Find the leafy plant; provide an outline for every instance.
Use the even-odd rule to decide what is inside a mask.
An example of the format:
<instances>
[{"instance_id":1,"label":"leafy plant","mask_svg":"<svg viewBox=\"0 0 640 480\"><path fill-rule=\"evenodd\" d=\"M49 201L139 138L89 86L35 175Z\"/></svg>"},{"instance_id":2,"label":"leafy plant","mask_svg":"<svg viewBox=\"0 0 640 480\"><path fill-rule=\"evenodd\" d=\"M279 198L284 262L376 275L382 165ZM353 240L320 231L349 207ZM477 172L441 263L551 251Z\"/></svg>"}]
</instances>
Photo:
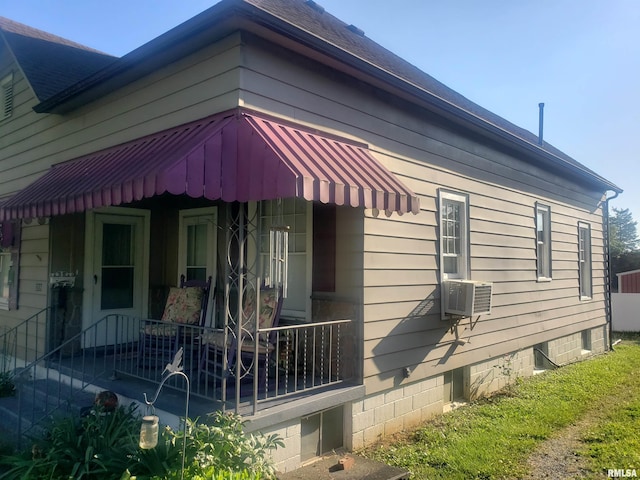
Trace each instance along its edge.
<instances>
[{"instance_id":1,"label":"leafy plant","mask_svg":"<svg viewBox=\"0 0 640 480\"><path fill-rule=\"evenodd\" d=\"M214 473L212 469L210 472L199 474L195 474L189 471L185 472L184 478L187 478L191 480L261 480L263 477L249 473L248 471L238 472L221 471ZM180 471L175 471L168 474L162 478L162 480L178 480L182 477ZM137 476L131 475L127 470L120 480L139 480Z\"/></svg>"},{"instance_id":2,"label":"leafy plant","mask_svg":"<svg viewBox=\"0 0 640 480\"><path fill-rule=\"evenodd\" d=\"M139 427L138 416L134 413L135 407L131 406L127 408L119 407L109 414L97 409L92 413L83 417L66 417L53 420L45 435L34 442L32 448L16 455L2 458L0 463L11 466L1 479L24 479L37 478L60 479L90 479L94 478L109 479L118 479L131 463L132 452L136 452Z\"/></svg>"},{"instance_id":3,"label":"leafy plant","mask_svg":"<svg viewBox=\"0 0 640 480\"><path fill-rule=\"evenodd\" d=\"M6 371L2 371L0 374L0 397L6 397L15 395L15 385L13 381L13 376L10 372Z\"/></svg>"},{"instance_id":4,"label":"leafy plant","mask_svg":"<svg viewBox=\"0 0 640 480\"><path fill-rule=\"evenodd\" d=\"M185 431L174 432L170 427L165 427L161 432L157 447L149 450L141 450L138 445L140 418L133 406L116 408L113 412L107 412L98 405L91 414L81 417L66 417L53 420L43 437L34 441L33 447L17 454L2 456L0 462L6 469L0 478L10 480L48 479L53 480L72 479L76 480L85 479L115 480L138 479L168 480L181 478L182 452ZM257 480L275 477L275 470L270 456L271 450L283 446L283 441L276 435L244 434L244 423L239 415L217 412L210 415L208 425L187 419L185 468L185 477L194 480Z\"/></svg>"},{"instance_id":5,"label":"leafy plant","mask_svg":"<svg viewBox=\"0 0 640 480\"><path fill-rule=\"evenodd\" d=\"M192 420L187 421L187 433L185 478L196 479L200 478L207 479L231 479L235 480L269 478L275 478L275 469L270 456L271 451L284 445L282 439L276 435L265 436L260 434L244 434L244 423L241 416L229 413L215 412L208 416L208 424ZM169 428L165 428L157 453L144 453L140 458L140 462L145 466L144 470L154 472L156 480L179 478L179 464L184 435L183 431L174 432ZM157 471L163 465L174 465L163 472ZM167 461L161 457L173 458L178 451L178 459Z\"/></svg>"}]
</instances>

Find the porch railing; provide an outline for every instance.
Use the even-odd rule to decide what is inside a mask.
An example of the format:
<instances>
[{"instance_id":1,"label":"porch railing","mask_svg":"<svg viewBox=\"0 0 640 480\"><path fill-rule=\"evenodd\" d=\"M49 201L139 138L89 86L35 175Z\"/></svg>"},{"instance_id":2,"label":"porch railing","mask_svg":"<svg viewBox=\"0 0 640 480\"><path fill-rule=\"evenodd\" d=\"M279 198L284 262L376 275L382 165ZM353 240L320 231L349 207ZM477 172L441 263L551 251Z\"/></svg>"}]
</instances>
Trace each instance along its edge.
<instances>
[{"instance_id":1,"label":"porch railing","mask_svg":"<svg viewBox=\"0 0 640 480\"><path fill-rule=\"evenodd\" d=\"M33 360L39 358L45 354L46 350L43 332L45 332L48 311L51 307L46 307L20 323L14 327L4 330L0 335L1 360L0 367L2 372L14 372L19 368L23 367L29 360Z\"/></svg>"},{"instance_id":2,"label":"porch railing","mask_svg":"<svg viewBox=\"0 0 640 480\"><path fill-rule=\"evenodd\" d=\"M0 422L22 435L37 427L57 412L78 412L78 405L90 406L96 392L106 388L128 397L124 379L138 379L158 384L161 380L163 371L180 346L184 350L183 366L191 381L191 395L212 401L211 409L232 410L245 415L255 414L260 408L346 383L357 383L357 372L353 369L357 362L354 321L350 319L288 326L259 330L256 335L237 341L224 329L171 324L119 315L108 315L48 353L20 359L20 354L26 352L34 336L16 332L32 331L25 326L5 332L0 341L6 356L14 359L12 364L17 392L16 397L0 399L0 405L14 413ZM183 388L181 382L170 383L166 385L176 389ZM206 341L217 337L215 344Z\"/></svg>"},{"instance_id":3,"label":"porch railing","mask_svg":"<svg viewBox=\"0 0 640 480\"><path fill-rule=\"evenodd\" d=\"M99 344L99 339L118 324L111 318L105 317L89 328L75 335L47 354L32 345L44 341L44 336L37 336L38 327L30 325L32 321L39 325L41 318L34 318L6 332L2 337L0 343L5 349L2 353L13 367L6 370L10 374L16 390L14 396L0 399L0 406L3 411L0 422L2 426L16 433L18 439L22 439L24 435L40 427L53 416L57 414L78 414L80 407L92 405L95 393L100 389L95 384L101 379L107 378L112 370L112 361L106 353L110 347L106 344L99 348L92 347ZM44 309L39 315L45 314Z\"/></svg>"},{"instance_id":4,"label":"porch railing","mask_svg":"<svg viewBox=\"0 0 640 480\"><path fill-rule=\"evenodd\" d=\"M244 338L238 343L231 331L218 346L202 345L198 377L206 379L198 383L198 388L203 389L195 393L209 396L212 392L226 407L230 407L241 413L256 413L263 405L311 393L315 390L328 388L348 382L357 383L357 354L353 319L277 327L259 330L257 335ZM216 334L224 338L224 330L204 329L204 338ZM208 361L211 355L216 355L216 361Z\"/></svg>"},{"instance_id":5,"label":"porch railing","mask_svg":"<svg viewBox=\"0 0 640 480\"><path fill-rule=\"evenodd\" d=\"M217 401L220 409L230 409L243 414L255 413L263 405L347 382L357 382L357 373L354 367L357 363L354 319L340 320L278 327L258 330L257 335L248 334L238 342L233 326L226 329L169 324L148 319L139 328L151 333L140 336L138 343L121 341L116 349L114 360L115 375L125 375L156 382L160 381L162 371L179 347L183 347L183 365L191 380L191 395ZM124 316L122 332L132 329L126 327L130 321Z\"/></svg>"}]
</instances>

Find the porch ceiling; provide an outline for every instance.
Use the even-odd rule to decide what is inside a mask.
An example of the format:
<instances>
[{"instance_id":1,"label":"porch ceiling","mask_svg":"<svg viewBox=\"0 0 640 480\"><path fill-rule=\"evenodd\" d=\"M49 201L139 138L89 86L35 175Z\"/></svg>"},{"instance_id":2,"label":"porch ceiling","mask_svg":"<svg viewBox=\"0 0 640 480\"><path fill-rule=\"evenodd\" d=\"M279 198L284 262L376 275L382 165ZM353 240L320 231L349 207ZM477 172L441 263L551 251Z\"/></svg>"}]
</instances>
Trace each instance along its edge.
<instances>
[{"instance_id":1,"label":"porch ceiling","mask_svg":"<svg viewBox=\"0 0 640 480\"><path fill-rule=\"evenodd\" d=\"M280 198L300 197L310 201L369 208L401 213L419 212L419 198L374 157L366 146L249 111L238 110L223 113L148 136L67 162L55 165L40 178L5 202L0 210L0 220L45 217L83 211L99 207L120 205L166 193L215 200L246 202Z\"/></svg>"}]
</instances>

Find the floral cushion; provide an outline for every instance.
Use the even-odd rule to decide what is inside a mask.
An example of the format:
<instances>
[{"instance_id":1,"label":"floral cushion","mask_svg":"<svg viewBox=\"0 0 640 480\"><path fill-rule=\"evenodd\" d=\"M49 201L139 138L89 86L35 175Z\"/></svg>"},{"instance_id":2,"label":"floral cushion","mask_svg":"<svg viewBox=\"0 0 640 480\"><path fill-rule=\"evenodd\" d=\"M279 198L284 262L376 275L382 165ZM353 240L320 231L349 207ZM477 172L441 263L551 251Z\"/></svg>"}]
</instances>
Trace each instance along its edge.
<instances>
[{"instance_id":1,"label":"floral cushion","mask_svg":"<svg viewBox=\"0 0 640 480\"><path fill-rule=\"evenodd\" d=\"M224 339L224 332L217 330L215 331L211 331L205 332L200 335L200 341L205 345L211 345L218 348L223 348L225 342ZM227 339L227 346L230 346L232 343L233 336L228 334Z\"/></svg>"},{"instance_id":2,"label":"floral cushion","mask_svg":"<svg viewBox=\"0 0 640 480\"><path fill-rule=\"evenodd\" d=\"M189 287L183 288L171 287L161 321L195 325L199 324L201 314L202 300L204 290L200 287Z\"/></svg>"},{"instance_id":3,"label":"floral cushion","mask_svg":"<svg viewBox=\"0 0 640 480\"><path fill-rule=\"evenodd\" d=\"M262 289L260 292L260 302L258 324L260 330L271 328L273 325L278 305L278 293L277 289ZM255 311L255 296L250 294L245 298L244 307L245 324L244 326L249 332L254 332L255 328L255 321L252 317Z\"/></svg>"},{"instance_id":4,"label":"floral cushion","mask_svg":"<svg viewBox=\"0 0 640 480\"><path fill-rule=\"evenodd\" d=\"M143 330L145 334L149 335L158 336L163 336L170 337L175 336L177 332L177 328L175 325L159 323L150 323L145 325Z\"/></svg>"},{"instance_id":5,"label":"floral cushion","mask_svg":"<svg viewBox=\"0 0 640 480\"><path fill-rule=\"evenodd\" d=\"M202 344L210 346L221 351L224 347L224 332L220 331L211 331L203 333L199 338ZM272 352L275 348L274 346L269 344L262 340L258 345L258 353L263 355ZM252 341L245 339L240 347L241 351L251 353L255 352L255 346ZM231 348L234 344L234 337L232 334L228 334L226 344L227 348Z\"/></svg>"},{"instance_id":6,"label":"floral cushion","mask_svg":"<svg viewBox=\"0 0 640 480\"><path fill-rule=\"evenodd\" d=\"M266 342L267 341L262 341L258 343L258 354L263 355L273 352L275 348L275 346ZM251 342L243 342L240 348L242 352L251 353L255 353L255 345Z\"/></svg>"}]
</instances>

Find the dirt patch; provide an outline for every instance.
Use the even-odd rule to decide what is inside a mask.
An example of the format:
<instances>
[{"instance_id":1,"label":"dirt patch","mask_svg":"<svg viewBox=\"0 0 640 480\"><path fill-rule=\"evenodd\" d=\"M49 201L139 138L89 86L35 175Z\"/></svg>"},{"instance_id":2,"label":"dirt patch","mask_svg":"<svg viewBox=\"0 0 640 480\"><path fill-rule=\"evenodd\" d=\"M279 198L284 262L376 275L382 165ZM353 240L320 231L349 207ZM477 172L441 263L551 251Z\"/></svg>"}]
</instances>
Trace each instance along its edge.
<instances>
[{"instance_id":1,"label":"dirt patch","mask_svg":"<svg viewBox=\"0 0 640 480\"><path fill-rule=\"evenodd\" d=\"M583 446L582 437L589 428L599 422L606 414L607 398L603 401L598 402L598 406L588 412L580 421L561 430L540 444L528 460L530 471L528 475L520 478L523 480L533 480L549 478L566 480L573 479L578 480L586 477L593 478L607 478L604 473L593 472L587 458L576 454Z\"/></svg>"},{"instance_id":2,"label":"dirt patch","mask_svg":"<svg viewBox=\"0 0 640 480\"><path fill-rule=\"evenodd\" d=\"M548 478L559 479L581 479L591 472L586 458L576 455L581 446L581 436L592 421L590 419L570 426L562 430L552 437L541 444L536 450L534 454L529 457L528 462L531 472L522 479L531 480Z\"/></svg>"}]
</instances>

